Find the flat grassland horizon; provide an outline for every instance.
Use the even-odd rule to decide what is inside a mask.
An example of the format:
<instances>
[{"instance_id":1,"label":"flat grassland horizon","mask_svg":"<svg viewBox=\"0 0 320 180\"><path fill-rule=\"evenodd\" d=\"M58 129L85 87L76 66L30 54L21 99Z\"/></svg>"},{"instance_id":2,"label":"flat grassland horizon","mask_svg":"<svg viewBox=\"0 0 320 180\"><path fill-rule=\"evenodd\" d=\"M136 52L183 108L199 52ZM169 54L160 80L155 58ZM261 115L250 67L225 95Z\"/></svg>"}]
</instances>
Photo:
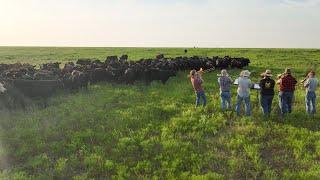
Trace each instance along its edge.
<instances>
[{"instance_id":1,"label":"flat grassland horizon","mask_svg":"<svg viewBox=\"0 0 320 180\"><path fill-rule=\"evenodd\" d=\"M49 107L44 109L30 104L29 111L0 112L0 179L318 179L320 175L320 115L308 116L305 112L305 90L299 85L296 90L293 113L283 119L279 116L277 94L274 99L271 117L267 119L263 117L255 91L252 91L251 98L253 113L252 117L237 117L233 111L224 112L220 111L219 89L216 77L218 70L204 75L204 85L208 98L208 107L195 109L194 104L195 97L186 72L179 72L177 76L171 78L166 85L153 81L149 87L137 81L134 85L112 84L104 82L89 86L88 90L81 90L75 93L58 93L49 99ZM0 47L0 63L30 63L36 65L48 62L62 62L75 61L79 58L96 58L104 61L106 56L127 54L130 60L138 60L142 58L152 58L161 53L167 57L186 56L218 56L247 57L252 61L248 68L252 73L251 79L255 82L259 81L261 73L268 69L272 70L274 77L288 67L292 68L294 76L299 80L303 79L306 71L313 67L319 73L317 66L320 62L320 49L254 49L242 48L238 49L210 48L188 48L188 53L184 54L184 48L114 48L14 47ZM228 70L234 79L239 75L240 69ZM232 88L233 102L235 99L236 87Z\"/></svg>"}]
</instances>

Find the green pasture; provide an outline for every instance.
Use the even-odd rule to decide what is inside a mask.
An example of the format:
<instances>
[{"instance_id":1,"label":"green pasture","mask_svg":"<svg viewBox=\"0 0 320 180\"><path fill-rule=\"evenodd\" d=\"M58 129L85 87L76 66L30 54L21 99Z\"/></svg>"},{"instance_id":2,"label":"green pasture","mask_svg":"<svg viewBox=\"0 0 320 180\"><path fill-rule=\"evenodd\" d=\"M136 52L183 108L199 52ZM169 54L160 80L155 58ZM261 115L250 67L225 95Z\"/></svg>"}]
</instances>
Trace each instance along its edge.
<instances>
[{"instance_id":1,"label":"green pasture","mask_svg":"<svg viewBox=\"0 0 320 180\"><path fill-rule=\"evenodd\" d=\"M268 119L263 117L255 91L252 91L251 98L253 109L253 117L237 117L233 111L221 113L216 71L204 75L204 85L208 98L208 107L194 109L195 96L187 76L188 72L179 72L177 76L170 79L166 85L154 81L149 87L139 82L131 86L125 85L102 83L90 86L89 89L72 94L59 93L50 99L48 108L42 109L31 103L27 111L0 111L0 179L320 179L320 114L312 117L305 114L304 91L300 85L295 93L294 112L283 119L278 114L277 95L274 99L272 116ZM285 67L292 67L294 76L301 81L306 70L320 63L320 50L314 49L198 49L190 48L188 53L184 55L184 48L60 48L38 47L0 47L0 63L13 63L17 62L37 64L47 62L61 62L74 61L78 58L96 58L104 60L107 55L129 54L129 59L151 58L160 53L170 56L221 56L248 57L252 62L248 68L252 73L252 80L258 82L259 74L268 68L272 70L275 75L282 72ZM240 70L230 70L232 77L236 78ZM235 86L233 92L233 101L235 101Z\"/></svg>"}]
</instances>

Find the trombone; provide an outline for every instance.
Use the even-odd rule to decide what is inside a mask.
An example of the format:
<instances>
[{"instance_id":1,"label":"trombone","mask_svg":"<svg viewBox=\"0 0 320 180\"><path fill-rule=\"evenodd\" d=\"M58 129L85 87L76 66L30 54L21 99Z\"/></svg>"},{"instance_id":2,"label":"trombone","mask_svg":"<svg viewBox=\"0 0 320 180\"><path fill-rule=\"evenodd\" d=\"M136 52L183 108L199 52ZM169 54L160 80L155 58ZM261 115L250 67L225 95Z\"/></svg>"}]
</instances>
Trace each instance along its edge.
<instances>
[{"instance_id":1,"label":"trombone","mask_svg":"<svg viewBox=\"0 0 320 180\"><path fill-rule=\"evenodd\" d=\"M201 75L205 74L203 73L208 73L214 71L215 69L215 67L211 68L208 69L204 70L202 69L204 68L200 68L199 72L198 70L197 73L199 73Z\"/></svg>"},{"instance_id":2,"label":"trombone","mask_svg":"<svg viewBox=\"0 0 320 180\"><path fill-rule=\"evenodd\" d=\"M308 74L304 79L300 81L300 84L304 85L304 84L308 79L308 77L309 79Z\"/></svg>"},{"instance_id":3,"label":"trombone","mask_svg":"<svg viewBox=\"0 0 320 180\"><path fill-rule=\"evenodd\" d=\"M313 72L311 71L316 72L317 68L317 64L313 63L312 62L312 66L309 70L305 75L305 78L299 82L302 84L303 84L308 80L309 76L308 76L310 72Z\"/></svg>"}]
</instances>

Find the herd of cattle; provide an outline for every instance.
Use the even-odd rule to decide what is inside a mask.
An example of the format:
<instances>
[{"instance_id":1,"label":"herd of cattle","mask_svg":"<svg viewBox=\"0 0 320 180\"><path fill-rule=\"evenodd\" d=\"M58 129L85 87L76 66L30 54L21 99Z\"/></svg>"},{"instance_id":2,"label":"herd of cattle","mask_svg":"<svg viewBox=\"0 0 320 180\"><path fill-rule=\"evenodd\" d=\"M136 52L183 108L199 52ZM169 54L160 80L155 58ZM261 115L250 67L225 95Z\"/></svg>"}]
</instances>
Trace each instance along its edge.
<instances>
[{"instance_id":1,"label":"herd of cattle","mask_svg":"<svg viewBox=\"0 0 320 180\"><path fill-rule=\"evenodd\" d=\"M114 83L132 84L137 81L142 81L148 84L153 81L160 81L165 84L169 78L176 75L177 71L182 71L194 69L199 70L200 68L207 69L238 68L242 68L246 66L250 63L250 60L246 58L232 58L228 56L222 58L220 57L200 57L196 56L192 57L184 57L166 58L162 55L158 55L155 59L142 59L138 61L129 61L127 54L120 57L114 56L108 56L104 62L96 59L79 59L76 63L72 62L64 64L62 69L60 63L49 63L40 65L40 68L29 64L22 64L18 63L14 64L0 64L0 85L8 91L9 89L21 92L25 97L48 97L58 90L69 90L73 91L82 88L86 88L88 84L92 84L104 81Z\"/></svg>"}]
</instances>

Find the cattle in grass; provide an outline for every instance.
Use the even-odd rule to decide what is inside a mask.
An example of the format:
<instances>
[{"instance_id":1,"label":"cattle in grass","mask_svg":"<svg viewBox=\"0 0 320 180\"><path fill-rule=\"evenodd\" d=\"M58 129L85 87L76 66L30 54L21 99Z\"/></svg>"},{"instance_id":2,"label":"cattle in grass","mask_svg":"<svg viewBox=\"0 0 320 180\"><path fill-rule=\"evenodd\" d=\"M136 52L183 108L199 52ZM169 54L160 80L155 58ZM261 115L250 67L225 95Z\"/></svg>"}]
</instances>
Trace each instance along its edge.
<instances>
[{"instance_id":1,"label":"cattle in grass","mask_svg":"<svg viewBox=\"0 0 320 180\"><path fill-rule=\"evenodd\" d=\"M43 98L47 98L53 95L54 93L63 88L62 82L59 80L33 80L15 79L11 79L13 80L9 80L6 82L8 86L12 89L18 90L22 94L27 97L31 98L35 98L39 97Z\"/></svg>"},{"instance_id":2,"label":"cattle in grass","mask_svg":"<svg viewBox=\"0 0 320 180\"><path fill-rule=\"evenodd\" d=\"M118 56L107 56L105 63L105 64L109 65L110 64L118 63L119 61Z\"/></svg>"},{"instance_id":3,"label":"cattle in grass","mask_svg":"<svg viewBox=\"0 0 320 180\"><path fill-rule=\"evenodd\" d=\"M149 84L153 81L161 81L164 85L168 81L170 77L176 76L176 72L171 70L167 70L153 69L146 69L144 72L144 80L147 85Z\"/></svg>"},{"instance_id":4,"label":"cattle in grass","mask_svg":"<svg viewBox=\"0 0 320 180\"><path fill-rule=\"evenodd\" d=\"M128 55L122 55L119 59L120 62L124 62L128 60Z\"/></svg>"},{"instance_id":5,"label":"cattle in grass","mask_svg":"<svg viewBox=\"0 0 320 180\"><path fill-rule=\"evenodd\" d=\"M89 74L85 72L77 71L79 70L75 70L71 73L71 77L73 85L76 89L79 88L87 88L89 81Z\"/></svg>"},{"instance_id":6,"label":"cattle in grass","mask_svg":"<svg viewBox=\"0 0 320 180\"><path fill-rule=\"evenodd\" d=\"M242 66L242 67L246 67L249 66L250 62L251 61L247 58L241 58Z\"/></svg>"},{"instance_id":7,"label":"cattle in grass","mask_svg":"<svg viewBox=\"0 0 320 180\"><path fill-rule=\"evenodd\" d=\"M5 87L2 87L6 90L1 93L0 94L0 110L8 110L10 111L18 109L25 109L28 107L28 103L30 107L30 98L28 98L18 89L12 86L12 84L7 81L5 84L0 83Z\"/></svg>"},{"instance_id":8,"label":"cattle in grass","mask_svg":"<svg viewBox=\"0 0 320 180\"><path fill-rule=\"evenodd\" d=\"M157 60L164 59L164 54L158 54L156 57Z\"/></svg>"},{"instance_id":9,"label":"cattle in grass","mask_svg":"<svg viewBox=\"0 0 320 180\"><path fill-rule=\"evenodd\" d=\"M127 68L125 72L122 79L126 84L132 84L136 81L138 80L139 73L136 69L132 68Z\"/></svg>"},{"instance_id":10,"label":"cattle in grass","mask_svg":"<svg viewBox=\"0 0 320 180\"><path fill-rule=\"evenodd\" d=\"M97 68L93 69L90 73L90 83L95 83L103 81L110 82L114 81L115 77L114 73L110 71L109 71L105 68Z\"/></svg>"},{"instance_id":11,"label":"cattle in grass","mask_svg":"<svg viewBox=\"0 0 320 180\"><path fill-rule=\"evenodd\" d=\"M12 87L17 86L21 92L29 96L31 92L30 87L34 88L36 83L39 87L35 92L42 91L38 93L43 94L43 91L47 91L50 96L53 89L54 90L61 84L63 84L64 89L69 89L76 90L80 88L87 88L88 82L93 83L97 83L103 81L115 83L121 83L132 84L136 81L144 81L147 85L153 81L160 81L165 84L171 76L175 76L176 72L194 69L199 70L203 68L204 70L213 69L242 68L249 65L250 60L246 58L233 58L228 56L222 57L210 57L212 58L198 56L188 57L165 58L163 54L159 54L155 59L141 59L137 61L128 61L128 55L123 55L119 58L116 56L108 56L104 62L96 59L90 59L86 58L78 59L76 63L70 62L65 64L61 70L60 67L60 63L49 63L41 65L39 70L34 65L17 63L15 64L0 64L0 78L3 79L16 80ZM47 89L43 87L48 85L54 88L51 89ZM58 83L59 81L63 83L55 85L54 83Z\"/></svg>"},{"instance_id":12,"label":"cattle in grass","mask_svg":"<svg viewBox=\"0 0 320 180\"><path fill-rule=\"evenodd\" d=\"M55 63L48 63L40 65L40 69L45 70L51 70L60 69L60 64L62 63L58 62L53 62Z\"/></svg>"},{"instance_id":13,"label":"cattle in grass","mask_svg":"<svg viewBox=\"0 0 320 180\"><path fill-rule=\"evenodd\" d=\"M92 61L91 59L85 58L80 58L82 59L78 59L76 62L76 64L81 65L90 65Z\"/></svg>"}]
</instances>

